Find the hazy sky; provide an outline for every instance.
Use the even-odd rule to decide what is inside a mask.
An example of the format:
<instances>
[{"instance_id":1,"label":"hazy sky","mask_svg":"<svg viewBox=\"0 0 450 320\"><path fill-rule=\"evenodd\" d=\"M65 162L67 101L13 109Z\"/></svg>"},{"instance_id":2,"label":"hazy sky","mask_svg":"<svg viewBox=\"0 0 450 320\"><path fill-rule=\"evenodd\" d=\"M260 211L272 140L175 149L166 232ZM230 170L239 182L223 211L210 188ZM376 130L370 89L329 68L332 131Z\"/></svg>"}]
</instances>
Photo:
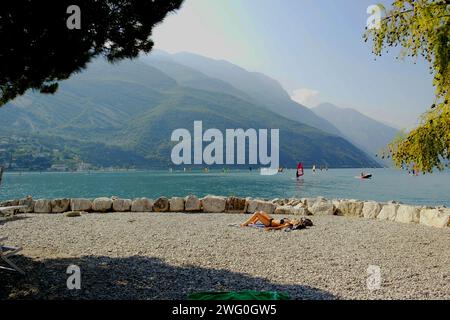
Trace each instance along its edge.
<instances>
[{"instance_id":1,"label":"hazy sky","mask_svg":"<svg viewBox=\"0 0 450 320\"><path fill-rule=\"evenodd\" d=\"M155 47L173 53L183 51L197 53L211 58L228 60L251 71L260 71L278 80L294 99L311 108L321 102L330 102L342 107L354 108L368 115L401 128L414 126L419 116L433 103L433 87L427 64L421 61L414 65L412 60L396 60L393 52L375 61L369 43L364 43L362 37L368 16L366 12L369 5L382 2L388 6L392 1L348 0L186 0L183 8L168 18L154 30Z\"/></svg>"}]
</instances>

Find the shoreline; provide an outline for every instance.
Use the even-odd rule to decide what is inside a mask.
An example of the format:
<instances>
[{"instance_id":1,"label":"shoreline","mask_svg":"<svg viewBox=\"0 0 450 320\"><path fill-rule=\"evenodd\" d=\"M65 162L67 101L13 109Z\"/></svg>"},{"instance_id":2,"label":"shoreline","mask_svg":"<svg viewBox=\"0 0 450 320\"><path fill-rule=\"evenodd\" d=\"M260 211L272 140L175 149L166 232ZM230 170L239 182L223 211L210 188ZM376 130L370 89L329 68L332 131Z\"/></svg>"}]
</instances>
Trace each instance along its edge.
<instances>
[{"instance_id":1,"label":"shoreline","mask_svg":"<svg viewBox=\"0 0 450 320\"><path fill-rule=\"evenodd\" d=\"M18 199L0 202L0 207L8 207L23 206L19 209L15 208L0 211L0 216L5 216L24 213L32 213L43 214L47 213L60 214L65 214L69 216L79 216L85 213L136 212L173 212L196 213L233 213L250 214L260 210L272 215L326 216L339 216L393 221L401 223L414 224L421 224L432 227L445 228L450 227L450 209L443 206L432 207L428 206L417 206L404 204L393 201L387 202L366 201L351 199L337 199L329 200L322 197L312 198L268 199L258 199L209 195L200 199L194 195L189 195L185 197L160 197L155 200L146 198L128 199L123 199L116 197L102 197L94 199L77 198L41 199L34 200L31 196L24 199Z\"/></svg>"},{"instance_id":2,"label":"shoreline","mask_svg":"<svg viewBox=\"0 0 450 320\"><path fill-rule=\"evenodd\" d=\"M0 202L32 195L36 199L75 198L90 198L116 196L127 198L147 197L154 199L160 196L184 196L190 193L203 197L209 194L228 196L250 197L270 199L280 197L284 198L317 197L322 196L329 199L357 199L384 202L393 200L407 204L422 206L433 206L444 205L450 208L449 186L450 173L414 177L393 169L376 169L373 180L354 179L360 172L354 169L339 169L321 173L309 174L303 179L296 180L294 171L288 171L270 178L246 171L225 173L221 172L194 172L188 173L180 172L172 173L168 171L126 172L109 173L105 172L93 173L46 173L12 174L6 177L0 189ZM160 185L164 181L164 186Z\"/></svg>"}]
</instances>

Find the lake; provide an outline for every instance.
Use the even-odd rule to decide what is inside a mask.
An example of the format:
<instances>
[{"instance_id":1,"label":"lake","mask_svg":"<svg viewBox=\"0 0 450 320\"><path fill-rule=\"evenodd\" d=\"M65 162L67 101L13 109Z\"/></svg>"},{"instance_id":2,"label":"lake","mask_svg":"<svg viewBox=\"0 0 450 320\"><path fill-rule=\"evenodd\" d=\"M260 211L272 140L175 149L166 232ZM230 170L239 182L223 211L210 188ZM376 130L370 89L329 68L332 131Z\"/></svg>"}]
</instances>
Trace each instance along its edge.
<instances>
[{"instance_id":1,"label":"lake","mask_svg":"<svg viewBox=\"0 0 450 320\"><path fill-rule=\"evenodd\" d=\"M299 180L295 179L295 170L289 170L274 176L261 176L258 171L237 170L226 173L219 171L212 171L205 173L198 171L188 172L176 171L172 172L164 171L95 172L57 173L46 172L5 173L0 190L0 200L19 198L31 195L36 199L41 198L79 197L92 198L103 196L117 196L127 198L146 197L155 199L160 196L184 196L190 194L201 196L211 194L228 196L232 195L246 197L279 198L323 196L327 198L342 198L383 201L394 200L412 204L425 205L445 205L450 207L450 175L449 171L416 177L395 169L371 169L370 173L374 175L372 180L363 180L354 178L360 173L360 169L331 169L313 174L311 170L306 170L305 176Z\"/></svg>"}]
</instances>

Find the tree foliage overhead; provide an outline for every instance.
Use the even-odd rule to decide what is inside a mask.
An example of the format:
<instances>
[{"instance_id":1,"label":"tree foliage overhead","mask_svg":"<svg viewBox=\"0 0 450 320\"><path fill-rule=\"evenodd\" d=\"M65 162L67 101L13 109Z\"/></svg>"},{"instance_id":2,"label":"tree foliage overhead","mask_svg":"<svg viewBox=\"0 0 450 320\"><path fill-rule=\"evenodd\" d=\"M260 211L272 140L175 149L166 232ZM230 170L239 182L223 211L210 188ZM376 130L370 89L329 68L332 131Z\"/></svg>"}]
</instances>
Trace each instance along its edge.
<instances>
[{"instance_id":1,"label":"tree foliage overhead","mask_svg":"<svg viewBox=\"0 0 450 320\"><path fill-rule=\"evenodd\" d=\"M398 0L393 2L392 6L381 20L381 28L368 30L365 35L366 41L370 39L373 41L373 50L374 54L381 56L384 51L391 47L401 46L400 57L423 58L430 63L430 71L434 77L433 84L436 90L435 95L435 100L430 109L422 116L419 126L415 129L392 142L389 147L389 151L396 165L403 168L409 168L414 167L424 172L431 172L435 168L442 170L449 165L450 155L450 0Z\"/></svg>"},{"instance_id":2,"label":"tree foliage overhead","mask_svg":"<svg viewBox=\"0 0 450 320\"><path fill-rule=\"evenodd\" d=\"M55 1L47 0L14 0L12 1L3 1L0 6L0 106L23 94L29 89L38 90L42 93L54 93L58 87L58 81L67 79L73 74L82 70L92 58L101 55L111 62L115 62L125 58L133 58L138 56L140 52L148 53L153 47L151 36L153 27L164 19L168 13L180 8L183 0L62 0ZM66 12L70 5L77 5L81 11L81 29L70 29L66 26L71 14Z\"/></svg>"}]
</instances>

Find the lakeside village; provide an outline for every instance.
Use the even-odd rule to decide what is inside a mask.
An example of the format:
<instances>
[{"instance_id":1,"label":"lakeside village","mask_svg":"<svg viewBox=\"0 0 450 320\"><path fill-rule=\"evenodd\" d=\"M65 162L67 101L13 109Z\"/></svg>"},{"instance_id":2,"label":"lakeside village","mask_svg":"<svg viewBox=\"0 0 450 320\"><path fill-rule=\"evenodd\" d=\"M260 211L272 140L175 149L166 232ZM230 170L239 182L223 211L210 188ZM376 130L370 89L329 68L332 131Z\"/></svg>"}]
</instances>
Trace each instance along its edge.
<instances>
[{"instance_id":1,"label":"lakeside village","mask_svg":"<svg viewBox=\"0 0 450 320\"><path fill-rule=\"evenodd\" d=\"M0 137L0 165L6 171L12 172L31 171L42 171L65 172L99 170L116 170L120 168L95 166L82 160L70 150L65 149L64 146L57 146L53 147L41 144L37 141L13 135L9 137Z\"/></svg>"}]
</instances>

